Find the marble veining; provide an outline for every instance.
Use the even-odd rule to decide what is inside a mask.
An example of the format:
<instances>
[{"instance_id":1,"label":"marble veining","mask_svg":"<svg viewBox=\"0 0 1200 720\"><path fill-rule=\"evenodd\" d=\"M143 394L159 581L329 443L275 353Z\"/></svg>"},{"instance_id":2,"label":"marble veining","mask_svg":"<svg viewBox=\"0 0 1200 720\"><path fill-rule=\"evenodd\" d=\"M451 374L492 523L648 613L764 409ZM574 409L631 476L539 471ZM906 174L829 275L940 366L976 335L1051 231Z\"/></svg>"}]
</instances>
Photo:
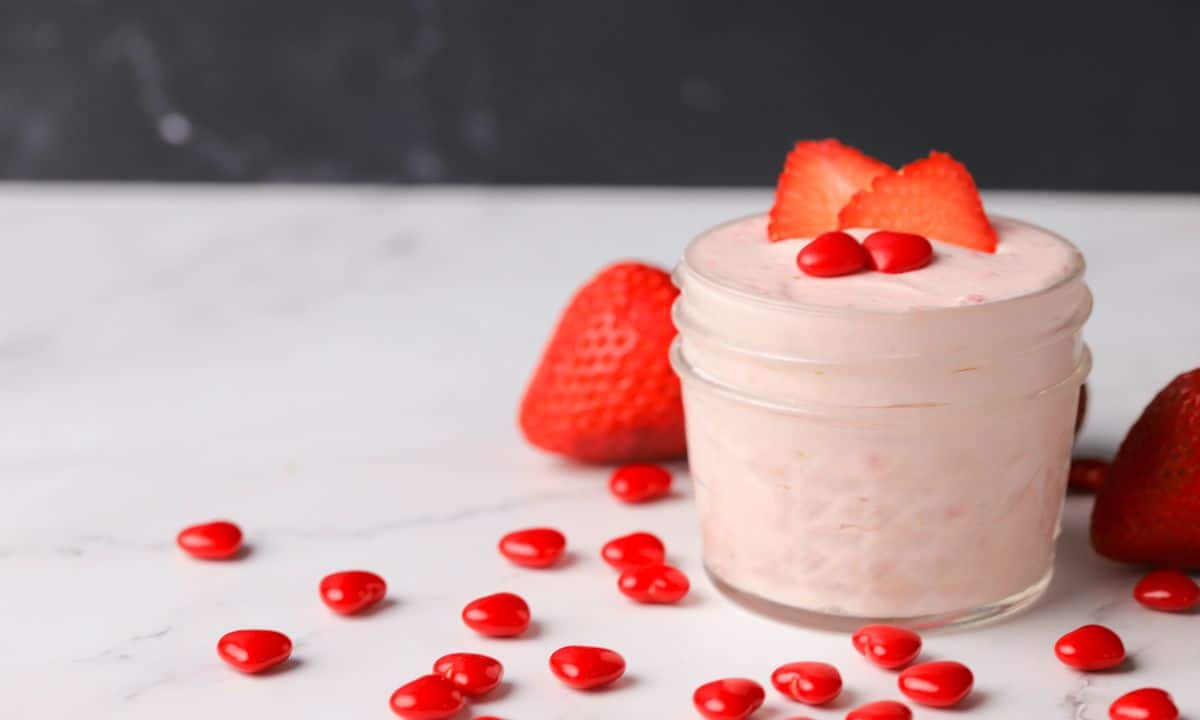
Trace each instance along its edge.
<instances>
[{"instance_id":1,"label":"marble veining","mask_svg":"<svg viewBox=\"0 0 1200 720\"><path fill-rule=\"evenodd\" d=\"M673 498L645 507L621 507L606 495L606 469L572 466L527 449L513 423L520 392L566 296L603 263L630 256L670 265L688 238L708 226L764 207L768 191L388 189L0 185L7 240L0 244L0 601L0 691L7 718L386 718L388 694L448 651L492 653L506 664L508 684L474 714L556 720L691 717L690 690L710 678L744 675L763 679L785 660L825 659L841 667L849 690L829 709L789 706L772 692L759 720L782 720L802 711L818 720L841 718L854 703L898 696L893 675L865 666L842 636L781 626L731 606L704 579L685 466ZM1198 615L1148 614L1128 595L1138 572L1097 559L1086 546L1087 497L1069 498L1054 583L1037 608L1000 626L928 638L927 657L961 659L977 672L970 717L1100 720L1117 694L1150 683L1170 689L1190 718L1200 713ZM1083 247L1098 305L1086 335L1096 355L1092 416L1080 441L1084 452L1108 454L1153 392L1200 355L1200 328L1190 320L1200 292L1188 274L1200 259L1192 228L1200 226L1197 197L1003 194L988 196L989 209L1055 228ZM688 603L670 608L631 607L596 554L605 539L639 529L657 532L695 585ZM609 693L579 694L561 687L544 666L550 651L569 643L611 645L629 661L629 678ZM1087 622L1104 622L1122 634L1133 658L1127 671L1081 676L1056 663L1051 644L1060 634ZM215 657L216 638L238 627L274 627L292 636L295 659L265 677L240 677ZM473 636L457 619L466 601L502 589L525 594L538 622L528 638L502 643ZM390 598L366 618L337 618L318 601L317 584L324 573L357 567L372 569L389 580ZM569 535L569 561L552 572L509 567L494 547L506 530L537 524L557 525ZM219 517L235 519L246 530L248 550L236 563L202 563L181 557L172 540L182 526ZM1127 266L1122 241L1141 236L1137 269Z\"/></svg>"}]
</instances>

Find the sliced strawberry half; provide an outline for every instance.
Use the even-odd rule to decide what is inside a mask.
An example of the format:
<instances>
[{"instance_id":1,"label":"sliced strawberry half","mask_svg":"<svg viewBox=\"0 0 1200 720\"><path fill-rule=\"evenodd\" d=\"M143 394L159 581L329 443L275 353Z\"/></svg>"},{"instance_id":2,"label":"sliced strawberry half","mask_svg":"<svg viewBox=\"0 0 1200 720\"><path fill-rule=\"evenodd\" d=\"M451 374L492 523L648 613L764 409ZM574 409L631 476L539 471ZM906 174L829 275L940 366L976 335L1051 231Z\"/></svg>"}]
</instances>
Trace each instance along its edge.
<instances>
[{"instance_id":1,"label":"sliced strawberry half","mask_svg":"<svg viewBox=\"0 0 1200 720\"><path fill-rule=\"evenodd\" d=\"M770 213L768 235L772 241L802 237L812 237L838 228L838 213L855 193L869 186L876 177L894 172L890 166L834 139L799 141L788 155L777 185L775 201Z\"/></svg>"},{"instance_id":2,"label":"sliced strawberry half","mask_svg":"<svg viewBox=\"0 0 1200 720\"><path fill-rule=\"evenodd\" d=\"M912 162L895 173L876 178L869 188L855 194L839 213L839 228L868 228L918 234L933 239L985 252L995 252L997 236L984 211L975 182L964 165L945 153L934 151L926 158Z\"/></svg>"}]
</instances>

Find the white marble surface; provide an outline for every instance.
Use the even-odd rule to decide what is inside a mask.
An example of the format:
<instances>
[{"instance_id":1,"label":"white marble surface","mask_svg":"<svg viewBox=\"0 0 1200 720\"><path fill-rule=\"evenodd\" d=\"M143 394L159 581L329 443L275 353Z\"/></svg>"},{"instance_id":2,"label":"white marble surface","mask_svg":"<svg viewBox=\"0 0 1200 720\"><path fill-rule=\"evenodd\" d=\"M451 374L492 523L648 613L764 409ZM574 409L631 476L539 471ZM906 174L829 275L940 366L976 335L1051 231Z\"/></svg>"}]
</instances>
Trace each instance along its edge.
<instances>
[{"instance_id":1,"label":"white marble surface","mask_svg":"<svg viewBox=\"0 0 1200 720\"><path fill-rule=\"evenodd\" d=\"M524 446L513 422L517 399L561 304L574 286L605 262L630 255L670 264L690 235L714 222L764 207L767 191L524 191L0 186L0 619L0 716L7 718L386 718L391 689L425 671L438 654L457 649L488 651L506 663L510 685L478 710L513 720L693 717L689 693L701 681L740 674L763 679L778 662L823 658L841 666L850 692L834 709L804 712L773 695L756 718L841 718L851 702L897 696L893 675L865 666L844 637L783 627L730 606L702 577L687 482L670 501L634 509L619 506L604 492L604 470L569 467ZM1172 616L1141 611L1128 596L1136 572L1100 561L1085 546L1087 499L1070 499L1056 580L1046 598L1028 614L989 629L930 637L928 655L963 660L975 668L979 687L967 713L918 710L918 717L1102 719L1109 701L1125 690L1152 683L1171 690L1190 719L1200 718L1200 615ZM1098 304L1087 334L1096 354L1092 413L1082 443L1108 453L1153 392L1175 374L1200 362L1200 197L994 194L989 208L1045 224L1075 239L1088 255ZM640 528L657 531L696 584L682 607L630 607L595 553L605 538ZM544 666L551 650L572 643L607 644L627 656L630 677L610 692L584 695L560 687ZM1050 647L1059 633L1098 619L1122 632L1132 653L1131 671L1084 677L1057 664ZM221 664L212 648L220 633L249 625L281 629L296 640L295 663L267 677L243 677ZM539 624L532 637L505 642L475 638L456 618L464 601L503 588L527 595ZM389 579L392 602L366 619L335 618L316 598L316 584L324 572L367 567ZM575 558L560 571L536 572L510 568L492 549L500 533L545 522L567 532ZM239 563L190 562L175 549L172 536L184 524L225 516L242 523L253 551Z\"/></svg>"}]
</instances>

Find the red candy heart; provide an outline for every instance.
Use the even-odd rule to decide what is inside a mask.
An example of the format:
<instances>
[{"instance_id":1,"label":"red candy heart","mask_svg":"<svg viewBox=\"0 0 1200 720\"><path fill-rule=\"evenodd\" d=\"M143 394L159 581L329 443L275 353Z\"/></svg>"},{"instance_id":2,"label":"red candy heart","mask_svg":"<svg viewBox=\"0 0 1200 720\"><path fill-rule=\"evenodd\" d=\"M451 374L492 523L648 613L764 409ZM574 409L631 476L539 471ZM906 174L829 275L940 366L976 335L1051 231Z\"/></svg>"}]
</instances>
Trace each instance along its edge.
<instances>
[{"instance_id":1,"label":"red candy heart","mask_svg":"<svg viewBox=\"0 0 1200 720\"><path fill-rule=\"evenodd\" d=\"M1087 492L1098 492L1103 485L1109 471L1110 464L1101 460L1089 459L1074 459L1070 466L1068 486L1072 489Z\"/></svg>"},{"instance_id":2,"label":"red candy heart","mask_svg":"<svg viewBox=\"0 0 1200 720\"><path fill-rule=\"evenodd\" d=\"M217 645L218 655L230 665L240 671L253 674L283 663L290 657L292 650L292 642L286 635L272 630L253 629L231 631L220 638Z\"/></svg>"},{"instance_id":3,"label":"red candy heart","mask_svg":"<svg viewBox=\"0 0 1200 720\"><path fill-rule=\"evenodd\" d=\"M706 683L695 690L693 697L694 706L700 714L709 720L743 720L761 707L765 699L765 693L762 687L752 680L741 678L729 678Z\"/></svg>"},{"instance_id":4,"label":"red candy heart","mask_svg":"<svg viewBox=\"0 0 1200 720\"><path fill-rule=\"evenodd\" d=\"M549 658L549 665L553 673L565 684L574 689L587 690L610 684L620 678L624 673L626 665L621 655L606 648L583 646L566 646L555 651Z\"/></svg>"},{"instance_id":5,"label":"red candy heart","mask_svg":"<svg viewBox=\"0 0 1200 720\"><path fill-rule=\"evenodd\" d=\"M881 272L892 274L904 273L921 268L929 264L933 256L933 249L929 241L921 235L900 232L880 231L871 234L863 242L863 247L870 257L871 267Z\"/></svg>"},{"instance_id":6,"label":"red candy heart","mask_svg":"<svg viewBox=\"0 0 1200 720\"><path fill-rule=\"evenodd\" d=\"M529 606L520 596L505 592L479 598L466 605L462 612L462 619L466 625L480 634L493 637L511 637L521 634L529 627L531 616Z\"/></svg>"},{"instance_id":7,"label":"red candy heart","mask_svg":"<svg viewBox=\"0 0 1200 720\"><path fill-rule=\"evenodd\" d=\"M351 615L362 611L380 601L386 595L386 582L374 573L358 570L333 573L322 579L319 587L321 599L331 609L340 614Z\"/></svg>"},{"instance_id":8,"label":"red candy heart","mask_svg":"<svg viewBox=\"0 0 1200 720\"><path fill-rule=\"evenodd\" d=\"M431 674L422 676L395 690L390 699L390 707L395 714L406 720L443 720L457 714L464 706L465 700L463 695L456 686L442 676Z\"/></svg>"},{"instance_id":9,"label":"red candy heart","mask_svg":"<svg viewBox=\"0 0 1200 720\"><path fill-rule=\"evenodd\" d=\"M824 704L836 698L842 689L842 679L837 669L830 664L819 662L795 662L780 666L772 673L771 682L777 690L791 699L813 705Z\"/></svg>"},{"instance_id":10,"label":"red candy heart","mask_svg":"<svg viewBox=\"0 0 1200 720\"><path fill-rule=\"evenodd\" d=\"M847 714L846 720L910 720L913 716L912 712L907 706L900 702L887 700L874 702L858 707Z\"/></svg>"},{"instance_id":11,"label":"red candy heart","mask_svg":"<svg viewBox=\"0 0 1200 720\"><path fill-rule=\"evenodd\" d=\"M601 551L602 558L611 566L622 571L663 563L665 559L665 547L661 540L654 535L646 532L636 532L631 534L615 538L604 545Z\"/></svg>"},{"instance_id":12,"label":"red candy heart","mask_svg":"<svg viewBox=\"0 0 1200 720\"><path fill-rule=\"evenodd\" d=\"M617 584L621 592L640 603L657 604L669 604L679 601L688 593L690 586L687 576L678 569L665 565L654 565L630 569L623 572Z\"/></svg>"},{"instance_id":13,"label":"red candy heart","mask_svg":"<svg viewBox=\"0 0 1200 720\"><path fill-rule=\"evenodd\" d=\"M657 465L641 464L633 464L620 467L611 476L609 486L612 495L627 503L640 503L668 495L672 482L672 477L669 471Z\"/></svg>"},{"instance_id":14,"label":"red candy heart","mask_svg":"<svg viewBox=\"0 0 1200 720\"><path fill-rule=\"evenodd\" d=\"M232 522L224 521L216 521L208 523L190 526L180 531L176 539L177 545L191 556L202 559L227 559L233 557L241 547L243 535L239 527Z\"/></svg>"},{"instance_id":15,"label":"red candy heart","mask_svg":"<svg viewBox=\"0 0 1200 720\"><path fill-rule=\"evenodd\" d=\"M560 531L550 528L531 528L508 533L499 541L499 549L502 555L515 564L535 568L545 568L555 563L563 553L566 545L566 538Z\"/></svg>"},{"instance_id":16,"label":"red candy heart","mask_svg":"<svg viewBox=\"0 0 1200 720\"><path fill-rule=\"evenodd\" d=\"M1107 627L1092 624L1080 627L1062 636L1055 644L1055 653L1061 662L1073 668L1086 671L1109 669L1121 664L1125 657L1125 649L1119 636Z\"/></svg>"},{"instance_id":17,"label":"red candy heart","mask_svg":"<svg viewBox=\"0 0 1200 720\"><path fill-rule=\"evenodd\" d=\"M433 665L434 673L447 679L465 695L472 698L478 698L492 691L500 684L503 674L503 666L499 661L486 655L471 653L452 653L439 658Z\"/></svg>"},{"instance_id":18,"label":"red candy heart","mask_svg":"<svg viewBox=\"0 0 1200 720\"><path fill-rule=\"evenodd\" d=\"M1146 575L1136 585L1133 592L1135 599L1145 607L1156 610L1172 612L1186 611L1200 604L1200 586L1186 574L1176 570L1157 570Z\"/></svg>"},{"instance_id":19,"label":"red candy heart","mask_svg":"<svg viewBox=\"0 0 1200 720\"><path fill-rule=\"evenodd\" d=\"M852 643L856 650L872 663L880 667L891 669L903 666L915 659L920 651L922 643L920 636L911 630L889 625L876 624L862 627L853 634Z\"/></svg>"},{"instance_id":20,"label":"red candy heart","mask_svg":"<svg viewBox=\"0 0 1200 720\"><path fill-rule=\"evenodd\" d=\"M833 231L818 236L798 252L797 265L805 274L816 277L833 277L851 274L868 267L868 257L864 249L854 237L845 232Z\"/></svg>"},{"instance_id":21,"label":"red candy heart","mask_svg":"<svg viewBox=\"0 0 1200 720\"><path fill-rule=\"evenodd\" d=\"M1170 695L1161 689L1153 688L1142 688L1123 695L1113 702L1109 709L1109 717L1113 720L1178 720L1179 712Z\"/></svg>"},{"instance_id":22,"label":"red candy heart","mask_svg":"<svg viewBox=\"0 0 1200 720\"><path fill-rule=\"evenodd\" d=\"M965 665L952 661L937 661L917 664L903 670L898 677L899 690L910 699L923 705L934 707L949 707L962 701L970 692L973 686L973 674Z\"/></svg>"}]
</instances>

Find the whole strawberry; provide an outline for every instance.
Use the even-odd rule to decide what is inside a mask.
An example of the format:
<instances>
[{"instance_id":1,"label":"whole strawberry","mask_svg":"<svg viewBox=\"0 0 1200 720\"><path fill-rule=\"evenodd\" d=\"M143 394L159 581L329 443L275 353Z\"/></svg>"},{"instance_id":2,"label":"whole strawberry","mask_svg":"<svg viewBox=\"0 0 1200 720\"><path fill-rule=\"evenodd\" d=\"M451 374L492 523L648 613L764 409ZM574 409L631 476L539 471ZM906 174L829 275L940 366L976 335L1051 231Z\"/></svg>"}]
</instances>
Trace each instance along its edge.
<instances>
[{"instance_id":1,"label":"whole strawberry","mask_svg":"<svg viewBox=\"0 0 1200 720\"><path fill-rule=\"evenodd\" d=\"M1098 553L1114 560L1181 568L1200 568L1200 367L1176 378L1154 398L1124 439L1095 503L1091 527L1092 544Z\"/></svg>"},{"instance_id":2,"label":"whole strawberry","mask_svg":"<svg viewBox=\"0 0 1200 720\"><path fill-rule=\"evenodd\" d=\"M679 381L669 364L668 349L676 333L669 312L678 291L664 270L633 262L609 266L579 290L567 306L531 380L520 407L519 424L528 442L542 449L586 462L630 462L663 460L682 456L685 451L684 422Z\"/></svg>"}]
</instances>

